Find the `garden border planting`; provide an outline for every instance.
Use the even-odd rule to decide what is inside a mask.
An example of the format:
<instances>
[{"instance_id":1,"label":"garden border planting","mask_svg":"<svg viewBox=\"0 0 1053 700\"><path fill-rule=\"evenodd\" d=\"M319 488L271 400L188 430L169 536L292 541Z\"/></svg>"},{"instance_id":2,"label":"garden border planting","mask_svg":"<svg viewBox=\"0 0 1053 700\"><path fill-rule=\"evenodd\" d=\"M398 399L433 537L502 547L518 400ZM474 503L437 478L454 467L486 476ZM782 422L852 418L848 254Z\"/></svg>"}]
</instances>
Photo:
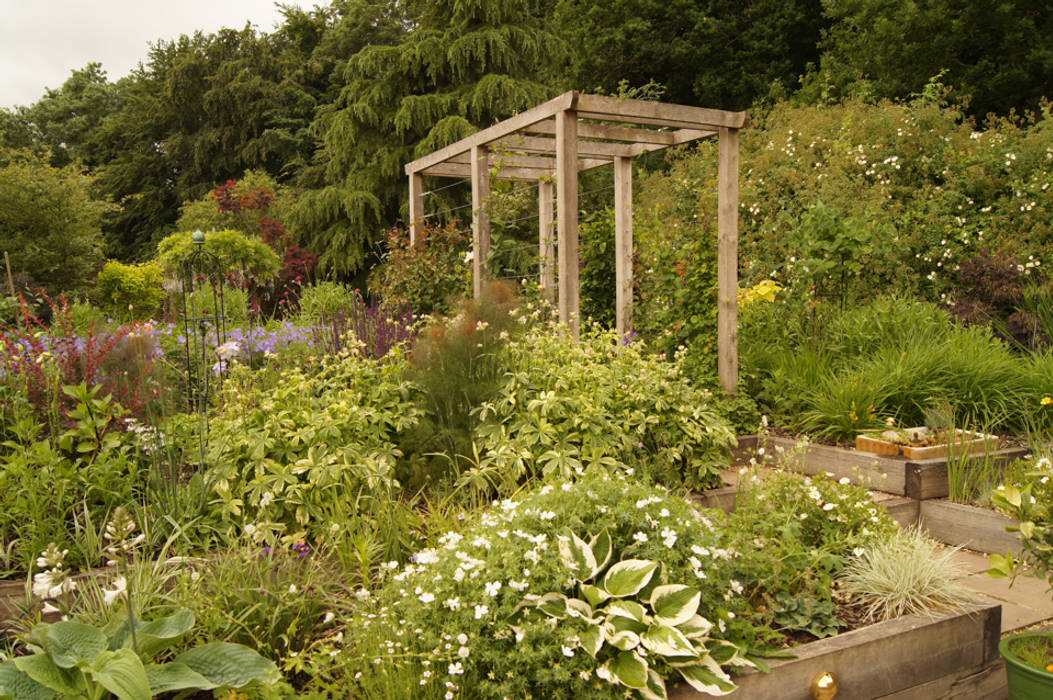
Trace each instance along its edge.
<instances>
[{"instance_id":1,"label":"garden border planting","mask_svg":"<svg viewBox=\"0 0 1053 700\"><path fill-rule=\"evenodd\" d=\"M907 700L929 700L940 697L997 699L1006 697L1007 690L1002 661L997 650L1001 627L1001 606L996 603L971 612L936 618L908 616L872 625L793 648L796 658L773 661L770 673L749 672L736 678L738 696L774 700L812 700L811 681L824 672L835 673L842 697ZM706 696L682 685L670 691L669 700L689 700Z\"/></svg>"}]
</instances>

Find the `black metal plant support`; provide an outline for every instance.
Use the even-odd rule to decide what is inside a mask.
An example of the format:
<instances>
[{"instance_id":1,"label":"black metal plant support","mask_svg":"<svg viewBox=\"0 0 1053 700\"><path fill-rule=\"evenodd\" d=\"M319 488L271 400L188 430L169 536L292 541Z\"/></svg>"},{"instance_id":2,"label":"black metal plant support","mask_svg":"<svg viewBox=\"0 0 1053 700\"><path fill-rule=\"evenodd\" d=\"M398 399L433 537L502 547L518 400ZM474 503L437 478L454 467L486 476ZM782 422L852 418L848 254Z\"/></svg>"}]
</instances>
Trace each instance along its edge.
<instances>
[{"instance_id":1,"label":"black metal plant support","mask_svg":"<svg viewBox=\"0 0 1053 700\"><path fill-rule=\"evenodd\" d=\"M226 372L226 361L220 358L213 366L209 362L209 355L226 342L226 319L222 275L217 257L204 249L205 235L199 230L192 235L194 249L182 261L180 266L185 348L187 406L199 415L199 434L200 466L204 466L208 427L208 408L211 385L210 375L214 367L217 379Z\"/></svg>"}]
</instances>

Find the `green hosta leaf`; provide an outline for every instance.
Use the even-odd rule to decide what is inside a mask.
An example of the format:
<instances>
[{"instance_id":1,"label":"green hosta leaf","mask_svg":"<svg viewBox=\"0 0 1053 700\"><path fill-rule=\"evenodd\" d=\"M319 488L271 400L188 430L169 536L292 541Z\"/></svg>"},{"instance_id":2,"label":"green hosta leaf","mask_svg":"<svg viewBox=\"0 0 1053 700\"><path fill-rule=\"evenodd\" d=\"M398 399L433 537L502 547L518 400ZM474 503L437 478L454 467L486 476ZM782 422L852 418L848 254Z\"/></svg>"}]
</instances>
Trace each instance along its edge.
<instances>
[{"instance_id":1,"label":"green hosta leaf","mask_svg":"<svg viewBox=\"0 0 1053 700\"><path fill-rule=\"evenodd\" d=\"M592 657L596 657L603 645L604 641L604 636L602 628L598 625L593 625L588 627L582 632L579 635L580 644Z\"/></svg>"},{"instance_id":2,"label":"green hosta leaf","mask_svg":"<svg viewBox=\"0 0 1053 700\"><path fill-rule=\"evenodd\" d=\"M596 560L589 545L571 532L569 538L559 540L559 551L562 562L575 573L579 580L584 581L591 579L596 574Z\"/></svg>"},{"instance_id":3,"label":"green hosta leaf","mask_svg":"<svg viewBox=\"0 0 1053 700\"><path fill-rule=\"evenodd\" d=\"M545 614L558 619L564 619L567 615L567 598L563 594L552 592L540 597L536 603L536 607Z\"/></svg>"},{"instance_id":4,"label":"green hosta leaf","mask_svg":"<svg viewBox=\"0 0 1053 700\"><path fill-rule=\"evenodd\" d=\"M74 621L62 621L50 625L43 636L49 654L56 665L63 668L71 668L80 663L88 665L107 647L106 635L100 630L86 624Z\"/></svg>"},{"instance_id":5,"label":"green hosta leaf","mask_svg":"<svg viewBox=\"0 0 1053 700\"><path fill-rule=\"evenodd\" d=\"M709 658L705 657L699 663L687 665L677 665L677 669L688 684L700 692L712 695L725 695L734 691L736 687L731 681L730 677L724 672Z\"/></svg>"},{"instance_id":6,"label":"green hosta leaf","mask_svg":"<svg viewBox=\"0 0 1053 700\"><path fill-rule=\"evenodd\" d=\"M253 681L274 682L278 679L278 672L274 663L245 646L223 642L214 642L190 650L176 657L174 661L182 663L217 685L239 688Z\"/></svg>"},{"instance_id":7,"label":"green hosta leaf","mask_svg":"<svg viewBox=\"0 0 1053 700\"><path fill-rule=\"evenodd\" d=\"M156 695L165 692L177 690L192 689L209 690L218 686L200 674L189 668L186 664L173 662L165 664L151 664L146 667L146 673L151 692Z\"/></svg>"},{"instance_id":8,"label":"green hosta leaf","mask_svg":"<svg viewBox=\"0 0 1053 700\"><path fill-rule=\"evenodd\" d=\"M124 648L114 651L105 651L98 655L92 667L92 678L100 685L112 693L120 700L148 700L152 697L149 682L141 660L133 650Z\"/></svg>"},{"instance_id":9,"label":"green hosta leaf","mask_svg":"<svg viewBox=\"0 0 1053 700\"><path fill-rule=\"evenodd\" d=\"M586 584L581 586L582 593L589 604L595 608L610 598L608 594L600 588L592 585Z\"/></svg>"},{"instance_id":10,"label":"green hosta leaf","mask_svg":"<svg viewBox=\"0 0 1053 700\"><path fill-rule=\"evenodd\" d=\"M676 628L660 624L653 624L641 637L641 644L651 652L668 657L698 656L692 643Z\"/></svg>"},{"instance_id":11,"label":"green hosta leaf","mask_svg":"<svg viewBox=\"0 0 1053 700\"><path fill-rule=\"evenodd\" d=\"M654 612L656 620L671 627L679 625L691 619L696 614L700 601L700 592L690 587L677 584L656 586L650 597L650 605Z\"/></svg>"},{"instance_id":12,"label":"green hosta leaf","mask_svg":"<svg viewBox=\"0 0 1053 700\"><path fill-rule=\"evenodd\" d=\"M589 545L596 562L596 569L594 575L596 575L606 567L610 560L613 553L613 547L611 538L607 530L603 531L591 538Z\"/></svg>"},{"instance_id":13,"label":"green hosta leaf","mask_svg":"<svg viewBox=\"0 0 1053 700\"><path fill-rule=\"evenodd\" d=\"M605 625L605 630L608 626L612 630L611 635L615 631L630 631L641 634L647 630L648 626L647 624L628 617L609 616Z\"/></svg>"},{"instance_id":14,"label":"green hosta leaf","mask_svg":"<svg viewBox=\"0 0 1053 700\"><path fill-rule=\"evenodd\" d=\"M184 635L193 627L195 620L193 612L186 609L181 609L171 615L145 623L139 622L136 629L136 640L138 644L138 652L142 658L148 659L153 658L156 654L169 646L176 640ZM109 645L110 651L125 647L131 647L132 641L129 622L127 618L112 636Z\"/></svg>"},{"instance_id":15,"label":"green hosta leaf","mask_svg":"<svg viewBox=\"0 0 1053 700\"><path fill-rule=\"evenodd\" d=\"M18 668L12 659L0 664L0 698L7 697L18 700L49 700L57 695L56 691L40 683Z\"/></svg>"},{"instance_id":16,"label":"green hosta leaf","mask_svg":"<svg viewBox=\"0 0 1053 700\"><path fill-rule=\"evenodd\" d=\"M646 611L644 607L635 601L627 600L614 600L603 610L610 615L630 618L639 622L644 622L646 615Z\"/></svg>"},{"instance_id":17,"label":"green hosta leaf","mask_svg":"<svg viewBox=\"0 0 1053 700\"><path fill-rule=\"evenodd\" d=\"M603 585L604 590L613 597L623 597L637 594L650 580L657 568L657 564L649 561L632 559L617 562L610 568L604 578Z\"/></svg>"},{"instance_id":18,"label":"green hosta leaf","mask_svg":"<svg viewBox=\"0 0 1053 700\"><path fill-rule=\"evenodd\" d=\"M617 631L607 637L608 644L623 651L634 649L640 644L640 636L635 632L627 630Z\"/></svg>"},{"instance_id":19,"label":"green hosta leaf","mask_svg":"<svg viewBox=\"0 0 1053 700\"><path fill-rule=\"evenodd\" d=\"M583 618L587 621L593 623L600 621L594 618L594 612L591 606L586 602L576 598L569 598L566 600L567 610L567 615L572 618L577 617Z\"/></svg>"},{"instance_id":20,"label":"green hosta leaf","mask_svg":"<svg viewBox=\"0 0 1053 700\"><path fill-rule=\"evenodd\" d=\"M663 678L656 673L653 669L648 669L647 679L647 683L645 687L638 690L639 694L646 700L666 700L667 696L666 686Z\"/></svg>"},{"instance_id":21,"label":"green hosta leaf","mask_svg":"<svg viewBox=\"0 0 1053 700\"><path fill-rule=\"evenodd\" d=\"M52 690L66 694L75 695L82 692L78 682L80 674L72 670L62 668L56 665L47 654L42 653L29 656L15 658L13 662L17 669L27 675L34 681Z\"/></svg>"},{"instance_id":22,"label":"green hosta leaf","mask_svg":"<svg viewBox=\"0 0 1053 700\"><path fill-rule=\"evenodd\" d=\"M609 663L609 669L613 677L620 683L629 687L638 689L646 687L648 674L648 665L639 655L630 651L622 651L613 659Z\"/></svg>"},{"instance_id":23,"label":"green hosta leaf","mask_svg":"<svg viewBox=\"0 0 1053 700\"><path fill-rule=\"evenodd\" d=\"M689 638L703 637L707 636L714 626L712 622L701 616L696 614L688 620L675 626Z\"/></svg>"}]
</instances>

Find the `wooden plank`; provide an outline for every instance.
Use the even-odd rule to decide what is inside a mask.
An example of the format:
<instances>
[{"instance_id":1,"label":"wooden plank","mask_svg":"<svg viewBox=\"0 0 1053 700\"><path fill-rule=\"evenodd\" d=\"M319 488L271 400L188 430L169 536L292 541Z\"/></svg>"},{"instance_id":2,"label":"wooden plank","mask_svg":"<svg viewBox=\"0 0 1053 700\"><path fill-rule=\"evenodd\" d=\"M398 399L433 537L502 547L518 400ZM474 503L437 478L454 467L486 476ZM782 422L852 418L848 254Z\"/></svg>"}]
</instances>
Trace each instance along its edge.
<instances>
[{"instance_id":1,"label":"wooden plank","mask_svg":"<svg viewBox=\"0 0 1053 700\"><path fill-rule=\"evenodd\" d=\"M490 249L490 217L488 208L490 195L490 174L488 150L485 146L473 146L471 150L472 158L471 166L473 254L473 296L476 301L481 300L487 273L487 260Z\"/></svg>"},{"instance_id":2,"label":"wooden plank","mask_svg":"<svg viewBox=\"0 0 1053 700\"><path fill-rule=\"evenodd\" d=\"M737 696L770 700L811 700L811 682L819 674L830 671L837 676L840 689L839 697L864 699L881 697L904 691L952 675L970 671L993 663L989 657L989 630L992 622L1000 623L1001 605L991 605L972 612L937 618L908 616L872 625L794 648L795 659L773 660L769 674L750 671L736 678ZM669 700L700 700L707 697L684 684L670 689Z\"/></svg>"},{"instance_id":3,"label":"wooden plank","mask_svg":"<svg viewBox=\"0 0 1053 700\"><path fill-rule=\"evenodd\" d=\"M578 139L604 139L630 142L634 143L648 143L663 146L676 145L677 141L676 132L608 125L584 123L579 123ZM545 134L556 134L555 120L537 122L521 130L528 133Z\"/></svg>"},{"instance_id":4,"label":"wooden plank","mask_svg":"<svg viewBox=\"0 0 1053 700\"><path fill-rule=\"evenodd\" d=\"M547 119L564 110L573 108L579 95L576 91L570 91L528 110L480 131L423 157L410 162L405 167L405 173L418 172L448 160L451 156L468 151L474 146L484 145L492 141L515 132L536 122Z\"/></svg>"},{"instance_id":5,"label":"wooden plank","mask_svg":"<svg viewBox=\"0 0 1053 700\"><path fill-rule=\"evenodd\" d=\"M409 175L409 211L410 245L415 245L421 237L422 224L424 219L423 190L423 178L420 173L414 172Z\"/></svg>"},{"instance_id":6,"label":"wooden plank","mask_svg":"<svg viewBox=\"0 0 1053 700\"><path fill-rule=\"evenodd\" d=\"M615 239L616 285L616 328L619 336L624 336L632 330L633 294L632 260L633 254L632 199L632 159L619 157L615 160L614 173Z\"/></svg>"},{"instance_id":7,"label":"wooden plank","mask_svg":"<svg viewBox=\"0 0 1053 700\"><path fill-rule=\"evenodd\" d=\"M1004 661L998 660L976 668L950 674L939 679L892 694L882 696L877 700L1008 700L1009 696Z\"/></svg>"},{"instance_id":8,"label":"wooden plank","mask_svg":"<svg viewBox=\"0 0 1053 700\"><path fill-rule=\"evenodd\" d=\"M745 128L749 122L748 111L735 112L691 106L587 94L580 94L576 106L580 117L616 121L631 121L635 123L691 126L696 128L703 127L715 127L737 129Z\"/></svg>"},{"instance_id":9,"label":"wooden plank","mask_svg":"<svg viewBox=\"0 0 1053 700\"><path fill-rule=\"evenodd\" d=\"M729 486L716 489L712 489L702 492L689 494L688 499L702 507L719 509L729 513L734 511L737 502L738 488L734 486Z\"/></svg>"},{"instance_id":10,"label":"wooden plank","mask_svg":"<svg viewBox=\"0 0 1053 700\"><path fill-rule=\"evenodd\" d=\"M554 190L551 178L543 178L538 180L539 222L539 249L540 283L544 298L551 302L555 299L555 266L554 195Z\"/></svg>"},{"instance_id":11,"label":"wooden plank","mask_svg":"<svg viewBox=\"0 0 1053 700\"><path fill-rule=\"evenodd\" d=\"M551 138L518 134L513 134L490 143L491 152L498 153L502 151L546 154L554 155L556 151L555 139ZM616 157L630 157L634 155L635 146L587 140L582 138L579 133L578 147L579 157L612 159ZM554 121L552 131L554 135Z\"/></svg>"},{"instance_id":12,"label":"wooden plank","mask_svg":"<svg viewBox=\"0 0 1053 700\"><path fill-rule=\"evenodd\" d=\"M471 178L471 163L443 163L431 166L419 172L420 174L440 177ZM526 180L533 181L541 177L554 175L554 171L534 168L504 168L498 173L491 176L495 179L502 180L522 181Z\"/></svg>"},{"instance_id":13,"label":"wooden plank","mask_svg":"<svg viewBox=\"0 0 1053 700\"><path fill-rule=\"evenodd\" d=\"M737 312L738 275L737 268L738 225L738 177L739 163L738 130L722 128L720 132L718 178L718 373L724 391L735 393L738 385Z\"/></svg>"},{"instance_id":14,"label":"wooden plank","mask_svg":"<svg viewBox=\"0 0 1053 700\"><path fill-rule=\"evenodd\" d=\"M561 321L568 324L575 340L579 339L579 281L578 258L578 178L576 165L577 161L577 133L578 121L575 112L566 110L556 114L557 166L556 170L558 245L558 302Z\"/></svg>"},{"instance_id":15,"label":"wooden plank","mask_svg":"<svg viewBox=\"0 0 1053 700\"><path fill-rule=\"evenodd\" d=\"M1022 548L1018 533L1006 532L1005 528L1019 522L993 510L938 500L926 500L920 502L919 524L931 537L947 544L989 554L994 553L1004 554L1008 551L1020 552Z\"/></svg>"},{"instance_id":16,"label":"wooden plank","mask_svg":"<svg viewBox=\"0 0 1053 700\"><path fill-rule=\"evenodd\" d=\"M498 153L490 152L490 163L494 176L499 174L505 169L537 169L551 172L555 170L556 162L554 157L522 155L508 152ZM578 163L579 172L610 164L614 158L600 157L602 158L579 158ZM447 163L470 164L471 160L470 154L460 154L450 159Z\"/></svg>"},{"instance_id":17,"label":"wooden plank","mask_svg":"<svg viewBox=\"0 0 1053 700\"><path fill-rule=\"evenodd\" d=\"M901 497L878 502L878 505L885 509L892 518L903 527L907 528L916 526L919 522L920 510L920 502L911 498Z\"/></svg>"}]
</instances>

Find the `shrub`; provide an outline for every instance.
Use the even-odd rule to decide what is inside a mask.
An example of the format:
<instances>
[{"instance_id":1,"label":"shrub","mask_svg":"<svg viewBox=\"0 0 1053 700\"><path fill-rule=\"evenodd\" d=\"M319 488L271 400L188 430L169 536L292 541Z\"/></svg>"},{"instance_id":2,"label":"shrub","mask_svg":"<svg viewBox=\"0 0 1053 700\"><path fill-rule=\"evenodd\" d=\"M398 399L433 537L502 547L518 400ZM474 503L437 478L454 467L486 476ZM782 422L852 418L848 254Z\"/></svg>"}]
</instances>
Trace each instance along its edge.
<instances>
[{"instance_id":1,"label":"shrub","mask_svg":"<svg viewBox=\"0 0 1053 700\"><path fill-rule=\"evenodd\" d=\"M452 222L444 227L422 226L418 245L410 245L408 231L393 229L386 233L387 251L381 264L373 269L369 276L368 285L370 292L381 298L384 304L392 308L408 307L421 314L443 313L451 309L459 297L464 296L471 288L472 263L464 258L468 240L464 232L457 229L457 222Z\"/></svg>"},{"instance_id":2,"label":"shrub","mask_svg":"<svg viewBox=\"0 0 1053 700\"><path fill-rule=\"evenodd\" d=\"M263 240L235 230L209 231L204 244L204 250L216 256L219 274L227 275L235 285L250 283L262 285L272 282L277 276L281 268L280 258ZM181 263L196 247L192 240L192 233L188 231L171 235L158 242L158 260L169 290L178 290L181 283Z\"/></svg>"},{"instance_id":3,"label":"shrub","mask_svg":"<svg viewBox=\"0 0 1053 700\"><path fill-rule=\"evenodd\" d=\"M150 318L160 309L164 296L161 270L156 262L126 265L116 261L109 261L104 266L97 279L97 295L111 317L124 320Z\"/></svg>"},{"instance_id":4,"label":"shrub","mask_svg":"<svg viewBox=\"0 0 1053 700\"><path fill-rule=\"evenodd\" d=\"M606 698L625 688L621 664L641 669L642 647L648 650L642 678L656 688L681 679L681 673L662 659L662 648L650 635L623 634L624 653L610 647L612 629L597 652L589 618L603 606L604 592L581 582L590 579L580 567L572 568L575 545L596 536L609 544L610 562L626 570L650 561L647 585L614 592L629 617L640 604L655 605L653 595L660 585L697 604L696 630L704 630L712 640L706 644L711 687L731 688L726 672L737 661L742 664L767 636L751 624L748 605L730 575L734 554L728 550L719 512L698 513L686 502L658 488L636 483L590 464L578 482L555 481L518 499L504 501L470 521L463 531L444 534L436 548L419 551L401 571L390 574L374 602L359 612L360 623L346 630L351 668L362 673L347 681L363 696L407 697L464 688L477 697ZM562 603L562 595L583 594L590 602ZM553 618L545 613L547 601L553 601ZM604 581L608 590L614 589L608 573Z\"/></svg>"},{"instance_id":5,"label":"shrub","mask_svg":"<svg viewBox=\"0 0 1053 700\"><path fill-rule=\"evenodd\" d=\"M309 326L317 325L324 319L331 319L338 313L347 309L354 303L356 296L356 291L340 283L328 281L320 281L303 289L299 302L300 308L299 321L302 325Z\"/></svg>"},{"instance_id":6,"label":"shrub","mask_svg":"<svg viewBox=\"0 0 1053 700\"><path fill-rule=\"evenodd\" d=\"M562 331L541 325L508 345L506 370L495 396L475 409L479 444L488 464L510 479L555 474L568 477L587 463L623 464L660 483L700 489L716 485L735 437L718 412L716 398L687 382L679 362L669 362L646 351L641 343L622 344L613 332L585 331L579 344Z\"/></svg>"}]
</instances>

